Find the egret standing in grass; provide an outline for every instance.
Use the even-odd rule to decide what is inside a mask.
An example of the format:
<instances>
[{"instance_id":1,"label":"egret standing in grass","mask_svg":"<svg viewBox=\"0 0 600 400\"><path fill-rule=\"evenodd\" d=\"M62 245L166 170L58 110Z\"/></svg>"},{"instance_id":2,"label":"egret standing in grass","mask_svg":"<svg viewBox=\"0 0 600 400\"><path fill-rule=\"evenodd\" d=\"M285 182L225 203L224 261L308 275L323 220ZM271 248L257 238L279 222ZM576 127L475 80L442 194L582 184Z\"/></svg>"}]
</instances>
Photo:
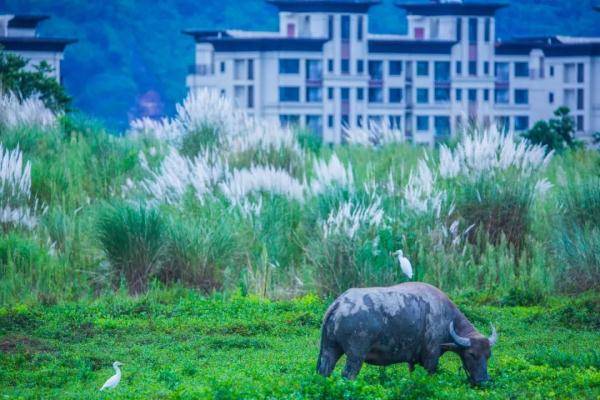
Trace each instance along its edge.
<instances>
[{"instance_id":1,"label":"egret standing in grass","mask_svg":"<svg viewBox=\"0 0 600 400\"><path fill-rule=\"evenodd\" d=\"M413 276L413 272L411 264L409 260L405 257L404 258L403 251L399 250L393 254L397 256L401 269L406 276L411 280Z\"/></svg>"},{"instance_id":2,"label":"egret standing in grass","mask_svg":"<svg viewBox=\"0 0 600 400\"><path fill-rule=\"evenodd\" d=\"M108 379L100 389L101 392L105 389L114 389L119 383L121 379L121 371L119 367L123 365L121 362L116 361L113 363L113 367L115 371L115 375L114 375Z\"/></svg>"}]
</instances>

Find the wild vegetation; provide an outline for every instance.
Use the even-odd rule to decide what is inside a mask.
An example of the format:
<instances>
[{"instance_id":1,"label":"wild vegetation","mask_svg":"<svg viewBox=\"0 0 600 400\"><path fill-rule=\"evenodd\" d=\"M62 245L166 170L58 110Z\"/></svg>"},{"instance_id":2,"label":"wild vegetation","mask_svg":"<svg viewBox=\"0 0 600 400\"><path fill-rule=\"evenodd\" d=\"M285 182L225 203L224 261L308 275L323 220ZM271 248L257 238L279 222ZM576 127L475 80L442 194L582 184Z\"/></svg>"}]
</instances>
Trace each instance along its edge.
<instances>
[{"instance_id":1,"label":"wild vegetation","mask_svg":"<svg viewBox=\"0 0 600 400\"><path fill-rule=\"evenodd\" d=\"M429 150L403 143L400 134L384 127L346 132L345 145L326 147L309 134L245 116L212 92L200 92L181 102L173 119L133 121L125 136L112 135L85 117L51 111L40 101L3 94L0 100L11 112L0 115L0 383L13 398L73 398L96 391L108 366L116 359L132 366L119 397L136 398L141 393L167 398L423 398L442 391L449 398L564 397L597 398L600 388L597 344L600 270L600 155L594 149L568 148L558 154L509 134L473 127L454 141ZM356 383L342 382L338 374L328 380L314 376L319 324L327 300L353 286L386 285L407 281L397 258L399 249L411 261L415 280L432 283L455 297L480 328L496 321L503 342L491 370L495 385L483 391L471 391L459 373L457 360L448 355L441 376L427 377L422 370L410 376L402 366L389 369L370 368Z\"/></svg>"}]
</instances>

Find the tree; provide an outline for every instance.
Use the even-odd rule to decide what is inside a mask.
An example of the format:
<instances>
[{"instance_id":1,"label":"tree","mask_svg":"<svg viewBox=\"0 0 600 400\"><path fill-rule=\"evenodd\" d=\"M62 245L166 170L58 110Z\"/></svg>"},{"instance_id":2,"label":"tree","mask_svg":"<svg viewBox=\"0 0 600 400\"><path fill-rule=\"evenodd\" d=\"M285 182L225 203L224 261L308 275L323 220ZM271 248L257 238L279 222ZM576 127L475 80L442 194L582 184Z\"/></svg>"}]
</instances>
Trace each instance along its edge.
<instances>
[{"instance_id":1,"label":"tree","mask_svg":"<svg viewBox=\"0 0 600 400\"><path fill-rule=\"evenodd\" d=\"M28 61L19 56L5 52L0 49L0 92L12 92L21 100L34 96L38 96L48 108L54 111L68 111L71 101L71 97L67 95L65 89L50 75L53 71L52 67L44 61L34 67L34 71L25 71Z\"/></svg>"},{"instance_id":2,"label":"tree","mask_svg":"<svg viewBox=\"0 0 600 400\"><path fill-rule=\"evenodd\" d=\"M574 139L575 125L573 118L569 115L570 111L568 107L559 107L554 113L555 118L546 121L542 120L537 122L530 130L523 134L523 137L535 144L546 146L549 151L555 150L558 151L562 150L566 147L574 147L579 143Z\"/></svg>"}]
</instances>

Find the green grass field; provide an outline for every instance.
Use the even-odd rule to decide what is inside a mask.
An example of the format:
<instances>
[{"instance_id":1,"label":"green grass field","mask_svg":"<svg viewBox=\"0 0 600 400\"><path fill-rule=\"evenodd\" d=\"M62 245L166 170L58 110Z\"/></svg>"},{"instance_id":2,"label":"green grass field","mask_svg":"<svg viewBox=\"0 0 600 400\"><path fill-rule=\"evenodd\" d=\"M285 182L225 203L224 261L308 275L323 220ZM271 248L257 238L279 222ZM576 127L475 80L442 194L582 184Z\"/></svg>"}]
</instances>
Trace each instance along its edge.
<instances>
[{"instance_id":1,"label":"green grass field","mask_svg":"<svg viewBox=\"0 0 600 400\"><path fill-rule=\"evenodd\" d=\"M430 377L421 367L411 374L405 364L386 368L365 366L356 382L345 381L340 375L343 358L330 379L324 379L315 373L321 318L327 304L311 296L289 301L271 301L241 296L204 298L188 290L153 291L137 299L120 295L101 298L93 302L61 303L54 305L17 305L0 308L0 386L3 399L87 399L96 398L129 399L398 399L446 398L451 399L596 399L600 397L600 300L596 295L577 299L551 298L544 306L526 307L504 307L496 305L477 305L473 299L459 298L456 302L481 331L488 334L488 322L493 321L499 329L500 340L494 351L489 368L493 382L485 388L473 388L468 385L457 356L448 353L442 358L439 373ZM120 385L113 391L100 393L98 389L113 372L111 365L116 360L123 362L123 378Z\"/></svg>"}]
</instances>

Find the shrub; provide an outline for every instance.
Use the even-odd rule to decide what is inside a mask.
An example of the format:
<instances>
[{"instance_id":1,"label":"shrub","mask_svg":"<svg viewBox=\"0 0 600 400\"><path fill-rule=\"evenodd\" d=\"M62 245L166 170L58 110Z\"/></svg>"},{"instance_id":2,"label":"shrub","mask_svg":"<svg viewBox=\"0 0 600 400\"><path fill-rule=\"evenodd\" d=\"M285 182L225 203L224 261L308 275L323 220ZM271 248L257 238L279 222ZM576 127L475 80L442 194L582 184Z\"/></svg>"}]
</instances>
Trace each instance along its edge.
<instances>
[{"instance_id":1,"label":"shrub","mask_svg":"<svg viewBox=\"0 0 600 400\"><path fill-rule=\"evenodd\" d=\"M228 220L227 211L213 204L203 209L200 216L179 216L171 219L167 233L164 260L157 278L167 284L175 282L200 289L206 293L223 287L223 274L226 269L240 262L241 254L237 237L239 226Z\"/></svg>"},{"instance_id":2,"label":"shrub","mask_svg":"<svg viewBox=\"0 0 600 400\"><path fill-rule=\"evenodd\" d=\"M142 205L135 207L124 204L106 205L101 212L97 224L97 234L103 249L112 269L113 283L117 285L121 277L125 279L129 292L135 295L146 292L150 278L159 270L165 250L165 233L166 227L164 219L157 210L147 208Z\"/></svg>"}]
</instances>

